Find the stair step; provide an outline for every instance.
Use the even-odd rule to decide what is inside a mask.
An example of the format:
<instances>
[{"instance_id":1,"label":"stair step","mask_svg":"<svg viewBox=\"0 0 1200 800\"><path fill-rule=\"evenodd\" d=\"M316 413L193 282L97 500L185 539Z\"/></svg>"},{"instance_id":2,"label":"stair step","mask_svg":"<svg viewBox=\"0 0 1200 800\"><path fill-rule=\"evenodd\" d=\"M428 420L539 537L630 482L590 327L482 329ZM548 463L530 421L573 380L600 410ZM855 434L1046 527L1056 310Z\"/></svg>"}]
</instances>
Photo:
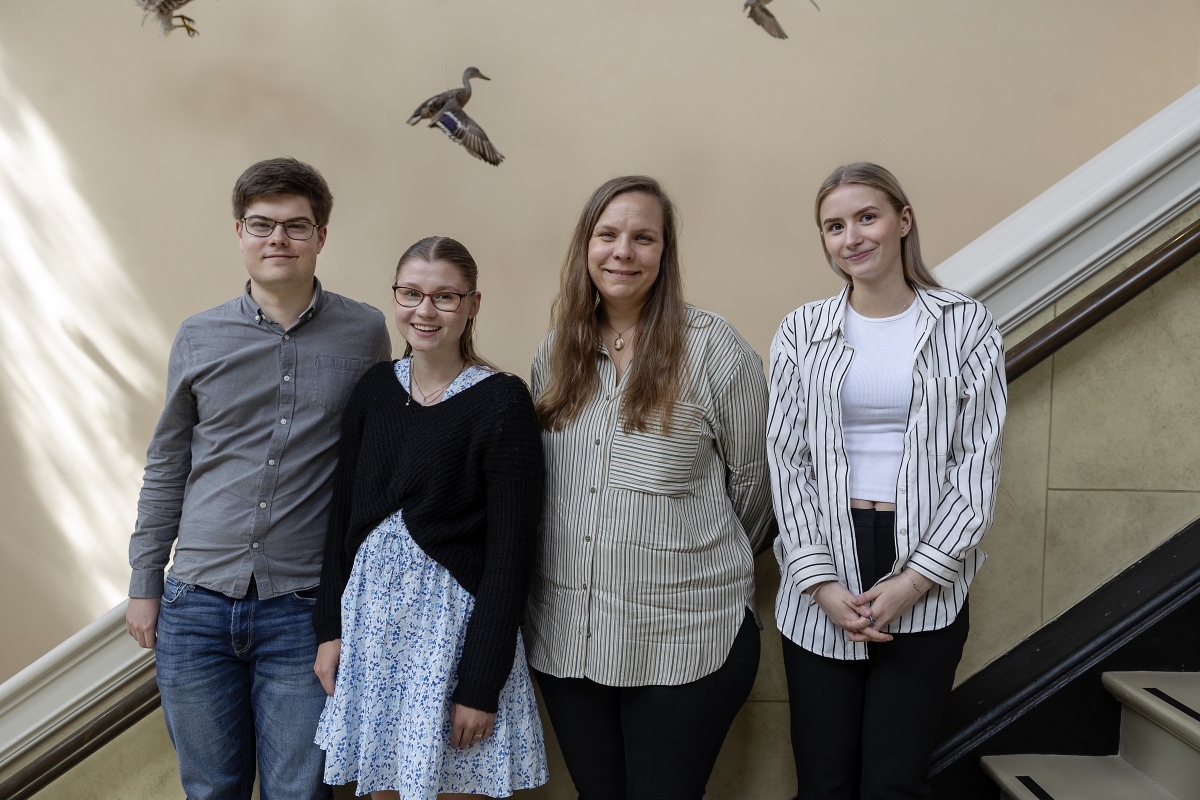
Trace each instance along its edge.
<instances>
[{"instance_id":1,"label":"stair step","mask_svg":"<svg viewBox=\"0 0 1200 800\"><path fill-rule=\"evenodd\" d=\"M982 757L982 767L1012 800L1179 800L1175 796L1139 772L1118 756L1004 755Z\"/></svg>"},{"instance_id":2,"label":"stair step","mask_svg":"<svg viewBox=\"0 0 1200 800\"><path fill-rule=\"evenodd\" d=\"M1106 687L1122 704L1120 755L1123 759L1182 800L1200 800L1200 673L1123 672L1105 674L1103 680Z\"/></svg>"},{"instance_id":3,"label":"stair step","mask_svg":"<svg viewBox=\"0 0 1200 800\"><path fill-rule=\"evenodd\" d=\"M1200 673L1182 672L1108 672L1103 675L1104 686L1122 703L1174 735L1195 749L1200 751Z\"/></svg>"}]
</instances>

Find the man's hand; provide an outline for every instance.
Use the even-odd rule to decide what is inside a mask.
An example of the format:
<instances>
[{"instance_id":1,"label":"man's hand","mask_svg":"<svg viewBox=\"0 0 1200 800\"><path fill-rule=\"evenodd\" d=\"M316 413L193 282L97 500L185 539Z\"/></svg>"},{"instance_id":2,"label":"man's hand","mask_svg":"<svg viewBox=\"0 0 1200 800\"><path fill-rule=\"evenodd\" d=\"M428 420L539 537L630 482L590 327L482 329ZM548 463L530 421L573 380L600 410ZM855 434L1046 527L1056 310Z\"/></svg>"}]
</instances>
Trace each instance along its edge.
<instances>
[{"instance_id":1,"label":"man's hand","mask_svg":"<svg viewBox=\"0 0 1200 800\"><path fill-rule=\"evenodd\" d=\"M452 705L450 718L452 727L450 746L456 749L466 749L482 742L492 735L496 714L482 711L456 703Z\"/></svg>"},{"instance_id":2,"label":"man's hand","mask_svg":"<svg viewBox=\"0 0 1200 800\"><path fill-rule=\"evenodd\" d=\"M851 641L860 642L866 641L883 642L891 641L892 636L871 627L870 616L865 607L856 606L854 602L855 598L845 587L836 581L831 580L809 590L815 592L815 600L832 622L846 631Z\"/></svg>"},{"instance_id":3,"label":"man's hand","mask_svg":"<svg viewBox=\"0 0 1200 800\"><path fill-rule=\"evenodd\" d=\"M161 598L129 598L127 608L127 631L138 643L141 647L154 650L156 641L157 621L159 613Z\"/></svg>"},{"instance_id":4,"label":"man's hand","mask_svg":"<svg viewBox=\"0 0 1200 800\"><path fill-rule=\"evenodd\" d=\"M341 638L328 641L319 644L314 670L328 696L334 696L336 677L340 661Z\"/></svg>"}]
</instances>

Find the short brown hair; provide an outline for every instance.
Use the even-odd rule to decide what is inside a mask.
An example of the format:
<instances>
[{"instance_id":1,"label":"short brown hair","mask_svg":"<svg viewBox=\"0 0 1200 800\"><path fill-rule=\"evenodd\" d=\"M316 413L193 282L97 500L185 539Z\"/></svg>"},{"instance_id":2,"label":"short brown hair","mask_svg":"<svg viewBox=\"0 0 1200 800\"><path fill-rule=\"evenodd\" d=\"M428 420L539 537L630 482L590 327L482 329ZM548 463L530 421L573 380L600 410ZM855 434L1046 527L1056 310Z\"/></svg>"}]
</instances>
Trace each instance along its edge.
<instances>
[{"instance_id":1,"label":"short brown hair","mask_svg":"<svg viewBox=\"0 0 1200 800\"><path fill-rule=\"evenodd\" d=\"M312 208L316 225L323 227L328 224L333 205L333 196L327 183L319 171L310 165L291 157L280 157L257 162L244 171L235 184L232 197L233 212L235 220L241 220L250 204L261 198L282 195L295 195L307 198Z\"/></svg>"},{"instance_id":2,"label":"short brown hair","mask_svg":"<svg viewBox=\"0 0 1200 800\"><path fill-rule=\"evenodd\" d=\"M448 263L457 269L470 292L477 292L478 267L472 255L463 244L449 237L433 236L420 240L408 248L401 257L397 265L393 283L398 282L401 271L406 264L415 261L424 261L429 263L442 262ZM460 339L460 356L466 365L482 367L494 371L499 369L478 354L475 345L475 318L471 316ZM412 347L407 342L403 357L407 358L412 355Z\"/></svg>"},{"instance_id":3,"label":"short brown hair","mask_svg":"<svg viewBox=\"0 0 1200 800\"><path fill-rule=\"evenodd\" d=\"M911 224L908 234L901 239L901 255L905 280L911 285L927 289L942 288L921 255L916 215L908 198L896 177L886 168L870 162L855 162L837 168L824 181L817 194L814 209L817 226L821 230L820 205L831 192L840 186L848 184L857 184L869 186L883 192L897 213L908 207L911 215ZM828 264L843 280L852 285L852 278L837 266L831 254L826 249L825 253ZM824 249L824 236L822 242Z\"/></svg>"},{"instance_id":4,"label":"short brown hair","mask_svg":"<svg viewBox=\"0 0 1200 800\"><path fill-rule=\"evenodd\" d=\"M579 417L600 386L597 358L601 337L599 319L600 297L588 271L589 243L602 214L616 197L628 193L643 193L655 199L662 209L664 242L658 275L640 314L635 353L629 366L630 374L621 407L624 431L647 431L653 422L664 431L669 430L674 406L682 390L687 321L679 246L679 221L675 204L657 180L647 176L635 175L611 179L595 191L580 214L560 273L560 288L552 309L554 340L549 356L548 381L534 405L544 430L561 430Z\"/></svg>"}]
</instances>

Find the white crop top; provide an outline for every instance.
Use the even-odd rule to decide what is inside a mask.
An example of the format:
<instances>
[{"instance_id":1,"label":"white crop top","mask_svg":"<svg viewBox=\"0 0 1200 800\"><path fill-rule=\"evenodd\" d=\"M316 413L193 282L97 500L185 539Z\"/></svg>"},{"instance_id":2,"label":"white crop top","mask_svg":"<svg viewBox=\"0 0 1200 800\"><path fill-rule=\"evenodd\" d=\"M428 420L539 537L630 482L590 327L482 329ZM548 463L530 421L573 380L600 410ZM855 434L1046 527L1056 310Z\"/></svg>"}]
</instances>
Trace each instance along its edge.
<instances>
[{"instance_id":1,"label":"white crop top","mask_svg":"<svg viewBox=\"0 0 1200 800\"><path fill-rule=\"evenodd\" d=\"M841 389L842 425L849 466L849 494L851 498L879 502L894 503L912 392L914 356L918 310L915 299L906 311L893 317L873 319L858 315L847 302L843 329L844 337L854 351L854 357Z\"/></svg>"}]
</instances>

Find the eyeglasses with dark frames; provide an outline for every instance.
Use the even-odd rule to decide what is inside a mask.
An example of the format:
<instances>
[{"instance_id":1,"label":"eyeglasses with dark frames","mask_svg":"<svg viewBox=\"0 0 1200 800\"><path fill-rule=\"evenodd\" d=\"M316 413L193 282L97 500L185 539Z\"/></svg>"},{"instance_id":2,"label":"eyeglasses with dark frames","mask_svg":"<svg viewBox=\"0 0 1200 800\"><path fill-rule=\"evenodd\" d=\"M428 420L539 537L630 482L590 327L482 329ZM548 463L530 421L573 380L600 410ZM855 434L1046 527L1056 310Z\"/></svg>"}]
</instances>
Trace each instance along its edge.
<instances>
[{"instance_id":1,"label":"eyeglasses with dark frames","mask_svg":"<svg viewBox=\"0 0 1200 800\"><path fill-rule=\"evenodd\" d=\"M400 285L392 285L396 301L401 307L412 308L419 307L426 297L430 298L435 308L440 311L449 312L458 311L463 297L473 296L476 292L461 293L445 291L426 293L412 287Z\"/></svg>"},{"instance_id":2,"label":"eyeglasses with dark frames","mask_svg":"<svg viewBox=\"0 0 1200 800\"><path fill-rule=\"evenodd\" d=\"M284 231L288 238L294 240L310 240L318 226L306 220L292 220L281 222L260 216L250 216L242 219L243 228L250 234L257 237L267 237L271 235L277 226L283 226Z\"/></svg>"}]
</instances>

